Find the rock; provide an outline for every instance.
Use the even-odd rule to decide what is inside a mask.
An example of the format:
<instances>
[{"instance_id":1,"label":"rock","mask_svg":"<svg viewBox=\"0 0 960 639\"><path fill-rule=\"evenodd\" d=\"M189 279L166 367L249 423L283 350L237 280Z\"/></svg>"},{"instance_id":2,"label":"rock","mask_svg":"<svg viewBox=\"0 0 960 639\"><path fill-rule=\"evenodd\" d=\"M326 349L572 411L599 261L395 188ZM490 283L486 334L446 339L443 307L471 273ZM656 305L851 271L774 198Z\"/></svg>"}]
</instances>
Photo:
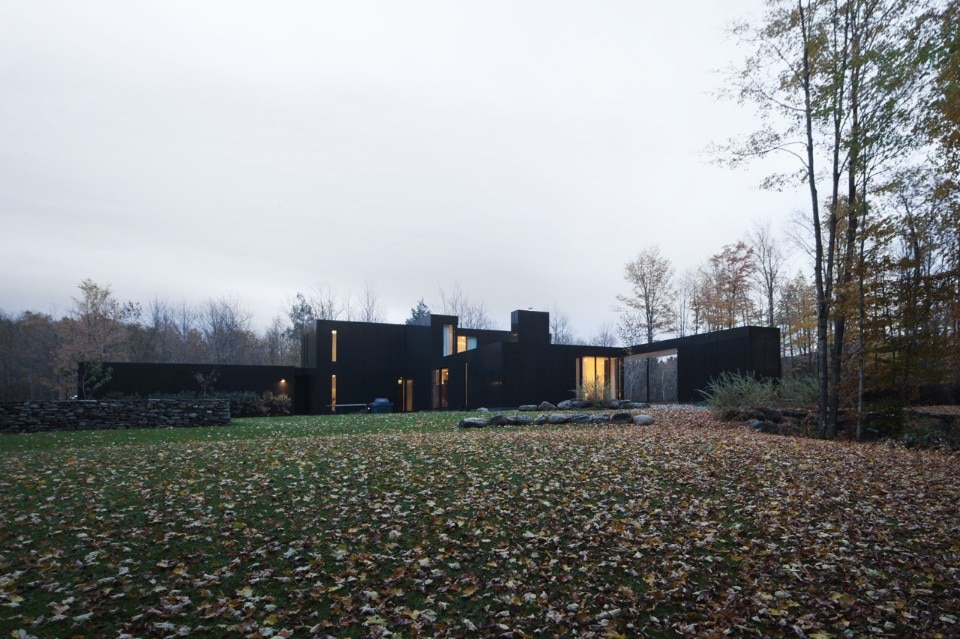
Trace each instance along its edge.
<instances>
[{"instance_id":1,"label":"rock","mask_svg":"<svg viewBox=\"0 0 960 639\"><path fill-rule=\"evenodd\" d=\"M557 406L547 401L543 401L538 405L536 409L542 411L547 411L556 410Z\"/></svg>"},{"instance_id":2,"label":"rock","mask_svg":"<svg viewBox=\"0 0 960 639\"><path fill-rule=\"evenodd\" d=\"M475 411L481 413L485 413L489 412L489 409L484 407L480 407Z\"/></svg>"},{"instance_id":3,"label":"rock","mask_svg":"<svg viewBox=\"0 0 960 639\"><path fill-rule=\"evenodd\" d=\"M488 424L488 420L483 418L475 417L469 417L461 420L458 424L459 428L485 428Z\"/></svg>"},{"instance_id":4,"label":"rock","mask_svg":"<svg viewBox=\"0 0 960 639\"><path fill-rule=\"evenodd\" d=\"M629 401L623 403L619 408L626 410L640 410L649 408L649 404L641 402L635 402Z\"/></svg>"},{"instance_id":5,"label":"rock","mask_svg":"<svg viewBox=\"0 0 960 639\"><path fill-rule=\"evenodd\" d=\"M510 420L501 414L497 414L487 420L487 426L505 426L510 424Z\"/></svg>"},{"instance_id":6,"label":"rock","mask_svg":"<svg viewBox=\"0 0 960 639\"><path fill-rule=\"evenodd\" d=\"M604 423L610 421L610 414L601 412L591 416L591 423Z\"/></svg>"},{"instance_id":7,"label":"rock","mask_svg":"<svg viewBox=\"0 0 960 639\"><path fill-rule=\"evenodd\" d=\"M559 410L570 410L574 409L574 400L563 400L556 405Z\"/></svg>"},{"instance_id":8,"label":"rock","mask_svg":"<svg viewBox=\"0 0 960 639\"><path fill-rule=\"evenodd\" d=\"M782 412L778 410L770 408L766 408L761 411L763 415L764 420L770 422L774 423L779 424L783 421L784 416Z\"/></svg>"},{"instance_id":9,"label":"rock","mask_svg":"<svg viewBox=\"0 0 960 639\"><path fill-rule=\"evenodd\" d=\"M590 415L586 413L578 413L573 415L568 419L572 423L589 423L591 419Z\"/></svg>"},{"instance_id":10,"label":"rock","mask_svg":"<svg viewBox=\"0 0 960 639\"><path fill-rule=\"evenodd\" d=\"M747 427L756 430L762 433L773 434L778 434L782 431L780 425L778 424L760 419L749 420L745 425Z\"/></svg>"},{"instance_id":11,"label":"rock","mask_svg":"<svg viewBox=\"0 0 960 639\"><path fill-rule=\"evenodd\" d=\"M633 416L629 413L623 412L619 412L613 414L610 420L612 423L621 424L625 424L633 422Z\"/></svg>"},{"instance_id":12,"label":"rock","mask_svg":"<svg viewBox=\"0 0 960 639\"><path fill-rule=\"evenodd\" d=\"M519 426L526 425L533 423L533 419L528 416L522 415L514 415L508 417L509 423L511 425Z\"/></svg>"},{"instance_id":13,"label":"rock","mask_svg":"<svg viewBox=\"0 0 960 639\"><path fill-rule=\"evenodd\" d=\"M537 409L539 408L535 405L529 404L525 405L521 405L518 410L523 411L530 411L530 412L539 410Z\"/></svg>"},{"instance_id":14,"label":"rock","mask_svg":"<svg viewBox=\"0 0 960 639\"><path fill-rule=\"evenodd\" d=\"M565 415L555 413L548 416L548 423L553 424L564 424L569 422L570 418Z\"/></svg>"},{"instance_id":15,"label":"rock","mask_svg":"<svg viewBox=\"0 0 960 639\"><path fill-rule=\"evenodd\" d=\"M545 413L540 413L533 419L533 423L538 425L545 424L549 422L549 418Z\"/></svg>"},{"instance_id":16,"label":"rock","mask_svg":"<svg viewBox=\"0 0 960 639\"><path fill-rule=\"evenodd\" d=\"M621 402L616 399L606 399L598 403L598 407L599 406L603 408L615 410L621 408Z\"/></svg>"},{"instance_id":17,"label":"rock","mask_svg":"<svg viewBox=\"0 0 960 639\"><path fill-rule=\"evenodd\" d=\"M643 426L648 425L652 425L655 421L653 417L649 415L644 414L634 415L632 420L635 425L639 425Z\"/></svg>"}]
</instances>

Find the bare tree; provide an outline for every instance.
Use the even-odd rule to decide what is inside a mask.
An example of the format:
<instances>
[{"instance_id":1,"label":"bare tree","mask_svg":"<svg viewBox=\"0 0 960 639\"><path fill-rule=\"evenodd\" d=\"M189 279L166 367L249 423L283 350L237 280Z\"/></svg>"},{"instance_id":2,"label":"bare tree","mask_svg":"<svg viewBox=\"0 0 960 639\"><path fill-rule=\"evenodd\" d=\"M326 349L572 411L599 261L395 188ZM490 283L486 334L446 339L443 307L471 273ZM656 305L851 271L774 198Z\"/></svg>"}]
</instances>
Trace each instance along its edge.
<instances>
[{"instance_id":1,"label":"bare tree","mask_svg":"<svg viewBox=\"0 0 960 639\"><path fill-rule=\"evenodd\" d=\"M749 235L749 241L753 250L752 259L753 272L752 278L762 294L766 313L766 326L776 327L776 316L775 297L779 282L780 272L784 264L785 258L776 241L771 230L769 221L762 223L756 223Z\"/></svg>"},{"instance_id":2,"label":"bare tree","mask_svg":"<svg viewBox=\"0 0 960 639\"><path fill-rule=\"evenodd\" d=\"M367 282L364 286L362 293L359 299L357 310L357 319L362 322L379 323L384 321L384 317L377 293L375 288L371 283Z\"/></svg>"},{"instance_id":3,"label":"bare tree","mask_svg":"<svg viewBox=\"0 0 960 639\"><path fill-rule=\"evenodd\" d=\"M570 328L568 316L557 305L553 305L550 311L550 330L553 344L573 344L575 340Z\"/></svg>"},{"instance_id":4,"label":"bare tree","mask_svg":"<svg viewBox=\"0 0 960 639\"><path fill-rule=\"evenodd\" d=\"M488 317L483 301L474 303L466 296L459 284L455 283L452 290L448 292L440 287L440 304L441 314L458 316L459 320L458 325L463 328L482 329L494 329L494 322Z\"/></svg>"},{"instance_id":5,"label":"bare tree","mask_svg":"<svg viewBox=\"0 0 960 639\"><path fill-rule=\"evenodd\" d=\"M210 349L213 363L220 364L242 364L251 349L255 337L250 330L252 314L241 306L240 302L234 298L222 298L216 300L212 299L207 302L201 313L201 326L204 337Z\"/></svg>"},{"instance_id":6,"label":"bare tree","mask_svg":"<svg viewBox=\"0 0 960 639\"><path fill-rule=\"evenodd\" d=\"M645 334L646 342L651 343L656 335L673 329L674 320L672 304L675 293L672 286L673 268L668 259L661 254L658 246L642 250L635 260L626 264L624 277L632 287L632 296L618 296L618 300L637 313L637 318Z\"/></svg>"},{"instance_id":7,"label":"bare tree","mask_svg":"<svg viewBox=\"0 0 960 639\"><path fill-rule=\"evenodd\" d=\"M618 345L618 340L615 328L609 324L605 323L600 325L596 333L590 340L590 345L605 347L614 347Z\"/></svg>"}]
</instances>

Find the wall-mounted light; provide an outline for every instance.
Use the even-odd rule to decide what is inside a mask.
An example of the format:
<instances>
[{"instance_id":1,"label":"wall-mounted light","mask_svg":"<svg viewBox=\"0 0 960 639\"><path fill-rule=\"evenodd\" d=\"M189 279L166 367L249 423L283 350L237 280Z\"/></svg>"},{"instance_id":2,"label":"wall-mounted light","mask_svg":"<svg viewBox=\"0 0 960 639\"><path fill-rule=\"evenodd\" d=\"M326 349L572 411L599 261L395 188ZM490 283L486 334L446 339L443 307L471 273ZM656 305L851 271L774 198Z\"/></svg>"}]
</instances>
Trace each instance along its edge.
<instances>
[{"instance_id":1,"label":"wall-mounted light","mask_svg":"<svg viewBox=\"0 0 960 639\"><path fill-rule=\"evenodd\" d=\"M281 384L285 384L286 382L287 381L283 378L282 378L279 383Z\"/></svg>"}]
</instances>

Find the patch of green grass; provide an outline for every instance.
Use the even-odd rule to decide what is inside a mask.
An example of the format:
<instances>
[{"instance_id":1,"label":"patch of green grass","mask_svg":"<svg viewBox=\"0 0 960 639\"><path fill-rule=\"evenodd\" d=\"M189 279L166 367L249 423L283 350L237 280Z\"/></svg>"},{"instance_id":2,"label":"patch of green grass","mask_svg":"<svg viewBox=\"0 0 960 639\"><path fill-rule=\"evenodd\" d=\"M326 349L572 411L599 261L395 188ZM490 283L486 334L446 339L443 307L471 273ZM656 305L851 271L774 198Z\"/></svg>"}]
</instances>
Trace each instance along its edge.
<instances>
[{"instance_id":1,"label":"patch of green grass","mask_svg":"<svg viewBox=\"0 0 960 639\"><path fill-rule=\"evenodd\" d=\"M667 637L752 632L759 635L806 634L865 634L873 624L903 636L918 628L949 634L955 570L958 486L952 458L934 453L875 447L866 455L848 444L775 438L714 424L706 411L658 412L655 427L580 426L457 430L458 413L241 420L226 428L91 432L32 436L42 443L0 450L0 636L158 636L248 637L371 636L636 636ZM853 608L846 603L901 591L906 599Z\"/></svg>"},{"instance_id":2,"label":"patch of green grass","mask_svg":"<svg viewBox=\"0 0 960 639\"><path fill-rule=\"evenodd\" d=\"M97 430L11 434L0 436L0 454L5 452L90 447L108 448L115 446L173 443L232 441L259 439L388 433L436 432L453 429L465 414L444 412L410 413L274 417L233 419L230 425L211 427Z\"/></svg>"}]
</instances>

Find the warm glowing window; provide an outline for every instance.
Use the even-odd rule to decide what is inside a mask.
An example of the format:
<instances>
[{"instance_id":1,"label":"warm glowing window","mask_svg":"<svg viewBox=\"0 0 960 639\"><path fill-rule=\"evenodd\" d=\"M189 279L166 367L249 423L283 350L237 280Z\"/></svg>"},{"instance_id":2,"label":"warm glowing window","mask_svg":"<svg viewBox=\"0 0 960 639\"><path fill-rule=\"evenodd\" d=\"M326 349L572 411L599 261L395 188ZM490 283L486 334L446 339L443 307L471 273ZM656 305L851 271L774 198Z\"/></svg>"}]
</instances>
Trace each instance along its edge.
<instances>
[{"instance_id":1,"label":"warm glowing window","mask_svg":"<svg viewBox=\"0 0 960 639\"><path fill-rule=\"evenodd\" d=\"M331 375L331 411L335 412L336 408L337 396L337 380L336 375Z\"/></svg>"},{"instance_id":2,"label":"warm glowing window","mask_svg":"<svg viewBox=\"0 0 960 639\"><path fill-rule=\"evenodd\" d=\"M331 362L337 362L337 331L332 329L331 334Z\"/></svg>"},{"instance_id":3,"label":"warm glowing window","mask_svg":"<svg viewBox=\"0 0 960 639\"><path fill-rule=\"evenodd\" d=\"M587 356L580 359L577 369L577 385L581 390L586 399L600 399L615 398L617 394L617 368L618 362L617 358L594 357Z\"/></svg>"},{"instance_id":4,"label":"warm glowing window","mask_svg":"<svg viewBox=\"0 0 960 639\"><path fill-rule=\"evenodd\" d=\"M477 337L460 335L457 338L457 353L475 349L477 348Z\"/></svg>"}]
</instances>

